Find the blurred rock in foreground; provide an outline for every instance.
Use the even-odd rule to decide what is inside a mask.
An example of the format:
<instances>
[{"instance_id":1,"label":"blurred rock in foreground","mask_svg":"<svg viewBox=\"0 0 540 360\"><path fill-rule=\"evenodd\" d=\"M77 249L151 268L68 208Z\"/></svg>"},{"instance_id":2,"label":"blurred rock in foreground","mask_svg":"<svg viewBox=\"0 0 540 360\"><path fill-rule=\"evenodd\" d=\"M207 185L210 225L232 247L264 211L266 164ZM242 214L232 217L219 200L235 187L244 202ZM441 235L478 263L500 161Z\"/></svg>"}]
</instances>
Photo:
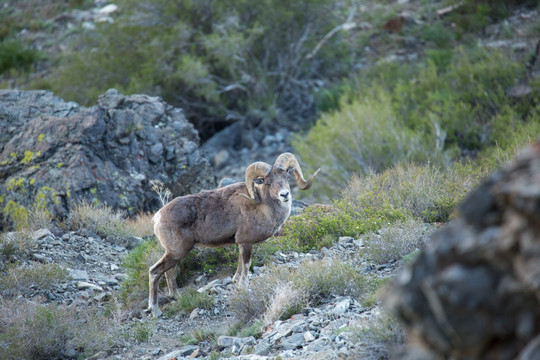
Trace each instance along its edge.
<instances>
[{"instance_id":1,"label":"blurred rock in foreground","mask_svg":"<svg viewBox=\"0 0 540 360\"><path fill-rule=\"evenodd\" d=\"M405 323L408 330L410 345L397 358L406 359L540 359L540 143L536 142L522 152L514 163L489 177L483 184L470 194L459 210L458 217L442 230L434 235L433 240L414 264L399 275L386 297L387 306Z\"/></svg>"},{"instance_id":2,"label":"blurred rock in foreground","mask_svg":"<svg viewBox=\"0 0 540 360\"><path fill-rule=\"evenodd\" d=\"M193 192L214 186L215 180L211 174L208 161L200 154L198 134L184 116L182 110L169 105L159 98L142 95L125 96L112 89L100 96L96 105L90 108L84 108L73 102L66 102L47 91L30 91L0 90L0 195L3 204L0 213L0 224L5 222L7 217L13 217L23 207L29 210L38 207L46 208L55 215L65 216L71 205L82 198L99 203L104 203L132 214L143 210L154 209L159 206L158 196L151 190L150 180L158 179L171 189L174 196Z\"/></svg>"}]
</instances>

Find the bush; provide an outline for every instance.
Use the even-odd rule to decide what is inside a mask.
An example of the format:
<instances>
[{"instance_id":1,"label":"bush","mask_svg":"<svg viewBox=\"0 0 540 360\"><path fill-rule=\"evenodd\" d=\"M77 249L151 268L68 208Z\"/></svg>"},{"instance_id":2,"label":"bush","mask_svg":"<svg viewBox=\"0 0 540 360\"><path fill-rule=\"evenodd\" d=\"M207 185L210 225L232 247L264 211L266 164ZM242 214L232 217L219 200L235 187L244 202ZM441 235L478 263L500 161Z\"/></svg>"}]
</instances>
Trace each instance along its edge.
<instances>
[{"instance_id":1,"label":"bush","mask_svg":"<svg viewBox=\"0 0 540 360\"><path fill-rule=\"evenodd\" d=\"M111 321L98 313L84 313L52 304L48 305L42 305L18 299L8 300L0 298L0 344L2 344L2 359L43 359L64 358L63 352L72 348L85 357L89 356L99 351L108 349L112 346L114 334L110 332Z\"/></svg>"},{"instance_id":2,"label":"bush","mask_svg":"<svg viewBox=\"0 0 540 360\"><path fill-rule=\"evenodd\" d=\"M32 234L28 231L17 231L19 232L0 233L0 269L2 268L3 264L18 260L23 257L25 257L28 252L35 248L36 244L32 237Z\"/></svg>"},{"instance_id":3,"label":"bush","mask_svg":"<svg viewBox=\"0 0 540 360\"><path fill-rule=\"evenodd\" d=\"M358 297L363 294L367 286L367 281L349 264L327 259L320 261L302 263L297 269L289 269L282 267L271 267L267 273L253 280L248 288L239 289L231 300L232 310L240 320L246 323L256 320L261 320L266 325L280 318L285 319L299 312L308 302L315 305L332 296L345 296Z\"/></svg>"},{"instance_id":4,"label":"bush","mask_svg":"<svg viewBox=\"0 0 540 360\"><path fill-rule=\"evenodd\" d=\"M75 231L83 229L89 230L97 235L104 237L111 236L129 236L133 235L128 227L124 212L114 210L109 206L101 204L96 205L83 201L72 208L65 222L65 226L67 230Z\"/></svg>"},{"instance_id":5,"label":"bush","mask_svg":"<svg viewBox=\"0 0 540 360\"><path fill-rule=\"evenodd\" d=\"M186 288L181 294L177 301L170 306L167 311L167 316L171 317L172 316L179 312L189 313L196 308L210 310L214 303L214 298L206 293L199 293L196 289L190 288Z\"/></svg>"},{"instance_id":6,"label":"bush","mask_svg":"<svg viewBox=\"0 0 540 360\"><path fill-rule=\"evenodd\" d=\"M382 228L377 235L373 233L364 237L365 245L363 252L366 256L368 260L372 261L378 264L383 264L388 262L402 259L406 255L418 249L421 249L435 229L435 227L427 225L419 221L410 219L404 222L396 223L388 227Z\"/></svg>"},{"instance_id":7,"label":"bush","mask_svg":"<svg viewBox=\"0 0 540 360\"><path fill-rule=\"evenodd\" d=\"M28 71L34 62L35 63L38 59L38 52L27 48L18 40L12 39L7 40L0 41L0 74L8 71L12 69Z\"/></svg>"},{"instance_id":8,"label":"bush","mask_svg":"<svg viewBox=\"0 0 540 360\"><path fill-rule=\"evenodd\" d=\"M368 360L385 360L392 359L394 354L399 348L405 344L406 340L406 333L399 323L394 319L383 313L374 320L370 320L369 324L351 327L348 333L352 340L356 341L358 345L353 355L355 359Z\"/></svg>"},{"instance_id":9,"label":"bush","mask_svg":"<svg viewBox=\"0 0 540 360\"><path fill-rule=\"evenodd\" d=\"M13 296L26 291L31 287L34 286L40 289L50 289L57 284L66 281L68 277L67 271L63 268L56 264L34 264L30 266L11 266L4 272L0 276L0 293L4 295L9 295Z\"/></svg>"},{"instance_id":10,"label":"bush","mask_svg":"<svg viewBox=\"0 0 540 360\"><path fill-rule=\"evenodd\" d=\"M322 199L337 195L354 174L364 176L372 172L379 173L400 163L413 162L445 167L458 160L465 158L476 158L479 152L493 152L500 146L506 151L529 137L536 137L540 126L540 117L536 108L540 94L540 82L529 82L533 93L517 100L507 96L506 90L525 79L526 67L502 53L492 50L473 48L457 48L450 54L443 53L447 49L434 49L440 53L431 53L432 60L416 66L399 66L382 63L358 75L356 95L352 96L349 92L344 93L338 111L323 114L309 132L294 139L293 145L307 172L322 166L323 171L313 186L312 193Z\"/></svg>"},{"instance_id":11,"label":"bush","mask_svg":"<svg viewBox=\"0 0 540 360\"><path fill-rule=\"evenodd\" d=\"M251 4L241 0L230 1L226 4L210 1L121 0L116 3L123 11L112 24L100 23L95 31L86 32L61 61L61 65L49 80L53 90L63 98L85 104L93 104L98 95L110 88L116 88L123 93L143 93L162 96L166 101L182 108L201 131L203 137L210 135L206 130L214 131L212 123L227 116L253 124L287 118L287 112L299 113L291 101L291 90L304 92L312 87L303 81L345 74L353 62L338 60L355 54L345 52L347 46L342 32L337 34L324 44L313 58L306 58L321 38L342 21L342 13L349 10L331 0L310 0L299 2L263 0ZM310 103L297 105L306 107L305 113L313 113L312 104L308 91L305 97Z\"/></svg>"},{"instance_id":12,"label":"bush","mask_svg":"<svg viewBox=\"0 0 540 360\"><path fill-rule=\"evenodd\" d=\"M342 196L349 201L360 211L365 211L366 204L369 208L381 209L387 207L391 204L395 209L425 222L442 222L447 221L459 202L463 199L467 192L473 189L488 173L486 167L468 163L464 164L456 163L446 171L432 165L400 164L379 174L371 173L364 177L354 176Z\"/></svg>"}]
</instances>

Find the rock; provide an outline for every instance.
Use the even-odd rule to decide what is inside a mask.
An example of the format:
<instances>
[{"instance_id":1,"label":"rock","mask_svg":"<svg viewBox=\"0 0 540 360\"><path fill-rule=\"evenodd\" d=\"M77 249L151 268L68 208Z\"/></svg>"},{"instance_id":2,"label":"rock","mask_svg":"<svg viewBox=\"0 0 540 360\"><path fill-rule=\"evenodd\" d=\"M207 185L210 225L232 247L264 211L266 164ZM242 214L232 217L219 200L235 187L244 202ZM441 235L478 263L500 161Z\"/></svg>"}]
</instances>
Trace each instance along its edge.
<instances>
[{"instance_id":1,"label":"rock","mask_svg":"<svg viewBox=\"0 0 540 360\"><path fill-rule=\"evenodd\" d=\"M47 91L0 90L0 196L5 196L5 202L12 200L22 206L29 208L39 193L48 209L55 216L65 217L72 206L84 199L100 202L130 214L156 209L161 205L150 183L152 179L160 180L177 196L215 187L215 180L211 172L208 160L203 157L198 147L199 139L197 132L186 119L181 109L172 107L159 98L143 95L133 95L125 96L112 89L99 97L97 104L89 109L72 102L66 102ZM16 184L18 191L9 191L6 184Z\"/></svg>"},{"instance_id":2,"label":"rock","mask_svg":"<svg viewBox=\"0 0 540 360\"><path fill-rule=\"evenodd\" d=\"M203 293L208 291L212 289L213 287L217 286L220 282L220 280L219 279L215 279L206 285L202 287L197 290L199 293Z\"/></svg>"},{"instance_id":3,"label":"rock","mask_svg":"<svg viewBox=\"0 0 540 360\"><path fill-rule=\"evenodd\" d=\"M282 338L281 344L283 348L283 349L288 350L294 350L294 349L302 347L305 342L304 335L305 334L299 333L293 333L292 335L283 339Z\"/></svg>"},{"instance_id":4,"label":"rock","mask_svg":"<svg viewBox=\"0 0 540 360\"><path fill-rule=\"evenodd\" d=\"M90 289L98 291L103 291L103 288L99 286L88 282L82 281L78 281L77 284L77 288L80 290Z\"/></svg>"},{"instance_id":5,"label":"rock","mask_svg":"<svg viewBox=\"0 0 540 360\"><path fill-rule=\"evenodd\" d=\"M173 351L159 358L158 360L169 360L173 359L180 360L190 356L194 353L199 351L199 347L194 345L187 345L178 350Z\"/></svg>"},{"instance_id":6,"label":"rock","mask_svg":"<svg viewBox=\"0 0 540 360\"><path fill-rule=\"evenodd\" d=\"M48 229L39 229L32 234L32 238L35 242L36 241L40 240L46 237L54 238L54 236L50 230Z\"/></svg>"},{"instance_id":7,"label":"rock","mask_svg":"<svg viewBox=\"0 0 540 360\"><path fill-rule=\"evenodd\" d=\"M78 270L70 269L69 271L68 269L68 274L71 279L75 281L83 281L87 282L89 279L87 271L83 270Z\"/></svg>"},{"instance_id":8,"label":"rock","mask_svg":"<svg viewBox=\"0 0 540 360\"><path fill-rule=\"evenodd\" d=\"M512 164L492 175L468 196L459 209L459 213L453 221L434 235L431 241L414 263L397 277L386 296L387 307L406 324L407 328L417 340L415 347L411 345L400 354L401 359L417 358L415 354L425 353L424 358L463 358L472 359L533 358L538 355L540 326L540 229L540 142L536 142L522 152Z\"/></svg>"},{"instance_id":9,"label":"rock","mask_svg":"<svg viewBox=\"0 0 540 360\"><path fill-rule=\"evenodd\" d=\"M198 317L199 315L199 311L200 309L198 308L196 308L190 313L189 320L192 320Z\"/></svg>"},{"instance_id":10,"label":"rock","mask_svg":"<svg viewBox=\"0 0 540 360\"><path fill-rule=\"evenodd\" d=\"M308 331L303 334L305 342L311 342L315 340L315 338L313 334L309 331Z\"/></svg>"},{"instance_id":11,"label":"rock","mask_svg":"<svg viewBox=\"0 0 540 360\"><path fill-rule=\"evenodd\" d=\"M243 337L224 336L220 336L217 341L218 346L226 348L229 348L235 346L238 348L242 348L246 345L250 345L254 343L256 339L252 336L248 337Z\"/></svg>"}]
</instances>

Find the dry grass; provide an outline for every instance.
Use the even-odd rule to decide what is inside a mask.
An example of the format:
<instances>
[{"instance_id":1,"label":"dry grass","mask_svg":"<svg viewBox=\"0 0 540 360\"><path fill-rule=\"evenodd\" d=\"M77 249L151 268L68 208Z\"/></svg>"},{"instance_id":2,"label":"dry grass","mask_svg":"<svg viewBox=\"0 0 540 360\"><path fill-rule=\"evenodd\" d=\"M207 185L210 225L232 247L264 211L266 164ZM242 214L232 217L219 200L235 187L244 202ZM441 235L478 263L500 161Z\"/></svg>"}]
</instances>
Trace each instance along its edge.
<instances>
[{"instance_id":1,"label":"dry grass","mask_svg":"<svg viewBox=\"0 0 540 360\"><path fill-rule=\"evenodd\" d=\"M470 190L476 186L487 173L487 168L468 164L456 164L446 171L431 165L399 164L381 173L370 173L363 177L354 176L343 194L344 198L358 203L360 207L365 200L369 200L370 205L382 208L387 204L408 212L414 217L428 222L447 221L457 205Z\"/></svg>"},{"instance_id":2,"label":"dry grass","mask_svg":"<svg viewBox=\"0 0 540 360\"><path fill-rule=\"evenodd\" d=\"M56 264L45 264L35 263L29 266L10 266L0 277L0 292L4 295L15 295L27 291L30 287L34 286L40 289L50 289L55 285L69 279L66 270Z\"/></svg>"},{"instance_id":3,"label":"dry grass","mask_svg":"<svg viewBox=\"0 0 540 360\"><path fill-rule=\"evenodd\" d=\"M248 288L239 289L231 300L231 307L240 320L246 323L259 319L270 323L278 318L286 319L298 312L309 303L317 304L324 300L333 296L347 296L358 297L363 294L367 286L366 280L349 264L329 259L313 262L305 261L296 269L274 266L269 268L269 271L253 280Z\"/></svg>"},{"instance_id":4,"label":"dry grass","mask_svg":"<svg viewBox=\"0 0 540 360\"><path fill-rule=\"evenodd\" d=\"M24 256L30 251L36 247L36 242L33 240L31 232L27 231L20 231L14 232L4 233L0 234L0 270L2 267L3 263L12 261Z\"/></svg>"},{"instance_id":5,"label":"dry grass","mask_svg":"<svg viewBox=\"0 0 540 360\"><path fill-rule=\"evenodd\" d=\"M130 232L125 215L122 211L116 211L106 205L93 205L83 200L83 201L72 208L65 222L65 225L68 230L77 231L75 230L86 229L100 236L106 237L110 235L119 236L130 236L135 234Z\"/></svg>"},{"instance_id":6,"label":"dry grass","mask_svg":"<svg viewBox=\"0 0 540 360\"><path fill-rule=\"evenodd\" d=\"M48 305L43 305L19 299L11 300L0 298L0 344L2 348L1 359L47 359L66 358L62 353L69 349L74 349L80 355L87 357L99 351L110 348L114 334L110 332L109 320L97 313L91 312L78 312L74 309L70 309L52 304Z\"/></svg>"},{"instance_id":7,"label":"dry grass","mask_svg":"<svg viewBox=\"0 0 540 360\"><path fill-rule=\"evenodd\" d=\"M153 213L145 212L147 213L140 213L133 218L131 218L127 221L127 225L129 232L139 237L143 237L148 236L150 237L154 235L153 223L152 222Z\"/></svg>"}]
</instances>

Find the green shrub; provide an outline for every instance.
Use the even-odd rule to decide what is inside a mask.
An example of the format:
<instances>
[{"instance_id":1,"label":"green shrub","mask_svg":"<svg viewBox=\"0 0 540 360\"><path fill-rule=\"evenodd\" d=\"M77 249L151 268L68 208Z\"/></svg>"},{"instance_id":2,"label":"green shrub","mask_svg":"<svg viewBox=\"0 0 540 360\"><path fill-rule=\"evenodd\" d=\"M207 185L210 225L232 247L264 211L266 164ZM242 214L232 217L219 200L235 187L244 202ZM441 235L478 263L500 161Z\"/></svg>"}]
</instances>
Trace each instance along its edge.
<instances>
[{"instance_id":1,"label":"green shrub","mask_svg":"<svg viewBox=\"0 0 540 360\"><path fill-rule=\"evenodd\" d=\"M305 59L323 36L338 24L347 8L329 0L310 0L299 2L264 0L249 4L242 0L232 0L226 4L210 1L120 0L116 3L124 11L116 16L114 23L98 23L96 30L83 32L81 38L61 60L61 64L49 79L52 89L63 98L85 104L93 104L98 95L110 88L115 88L124 93L143 93L162 96L166 101L182 107L198 126L232 114L245 114L244 120L251 123L279 120L287 116L280 108L288 101L286 92L303 80L326 76L331 77L345 74L353 62L347 59L355 55L348 51L342 33L338 33L326 42L312 59Z\"/></svg>"},{"instance_id":2,"label":"green shrub","mask_svg":"<svg viewBox=\"0 0 540 360\"><path fill-rule=\"evenodd\" d=\"M0 267L1 269L1 264L9 262L19 259L26 256L29 252L36 247L36 243L33 239L31 233L27 231L17 231L19 232L0 233Z\"/></svg>"},{"instance_id":3,"label":"green shrub","mask_svg":"<svg viewBox=\"0 0 540 360\"><path fill-rule=\"evenodd\" d=\"M26 48L19 40L11 39L0 41L0 74L8 71L12 69L28 71L33 64L38 60L39 56L37 51Z\"/></svg>"},{"instance_id":4,"label":"green shrub","mask_svg":"<svg viewBox=\"0 0 540 360\"><path fill-rule=\"evenodd\" d=\"M524 79L527 68L502 52L480 48L457 48L450 54L448 48L427 49L429 60L416 66L400 66L384 63L369 68L353 82L357 84L356 95L351 95L352 91L344 93L337 111L323 114L307 134L298 136L292 142L297 154L308 173L319 167L324 168L309 194L322 199L338 195L339 189L344 188L353 175L364 176L372 172L380 173L400 163L411 162L447 167L454 162L466 158L475 158L479 152L491 153L496 152L497 147L514 148L528 138L537 136L540 122L536 105L540 96L540 82L530 82L532 93L517 100L507 96L507 90ZM444 46L446 40L436 38L433 32L427 32L428 36Z\"/></svg>"},{"instance_id":5,"label":"green shrub","mask_svg":"<svg viewBox=\"0 0 540 360\"><path fill-rule=\"evenodd\" d=\"M407 339L405 331L399 323L394 319L383 313L374 320L370 320L369 324L360 324L356 326L351 326L347 332L351 339L359 345L351 355L357 359L367 360L376 359L387 360L393 358L393 354L402 346L404 345Z\"/></svg>"},{"instance_id":6,"label":"green shrub","mask_svg":"<svg viewBox=\"0 0 540 360\"><path fill-rule=\"evenodd\" d=\"M409 214L418 219L428 222L447 221L457 205L462 200L466 193L474 188L488 173L485 166L481 166L470 163L465 164L457 163L445 171L432 165L420 165L412 164L400 164L379 174L371 173L363 177L355 176L341 195L351 203L353 208L357 208L359 212L364 212L367 208L382 209L389 206L405 214Z\"/></svg>"}]
</instances>

